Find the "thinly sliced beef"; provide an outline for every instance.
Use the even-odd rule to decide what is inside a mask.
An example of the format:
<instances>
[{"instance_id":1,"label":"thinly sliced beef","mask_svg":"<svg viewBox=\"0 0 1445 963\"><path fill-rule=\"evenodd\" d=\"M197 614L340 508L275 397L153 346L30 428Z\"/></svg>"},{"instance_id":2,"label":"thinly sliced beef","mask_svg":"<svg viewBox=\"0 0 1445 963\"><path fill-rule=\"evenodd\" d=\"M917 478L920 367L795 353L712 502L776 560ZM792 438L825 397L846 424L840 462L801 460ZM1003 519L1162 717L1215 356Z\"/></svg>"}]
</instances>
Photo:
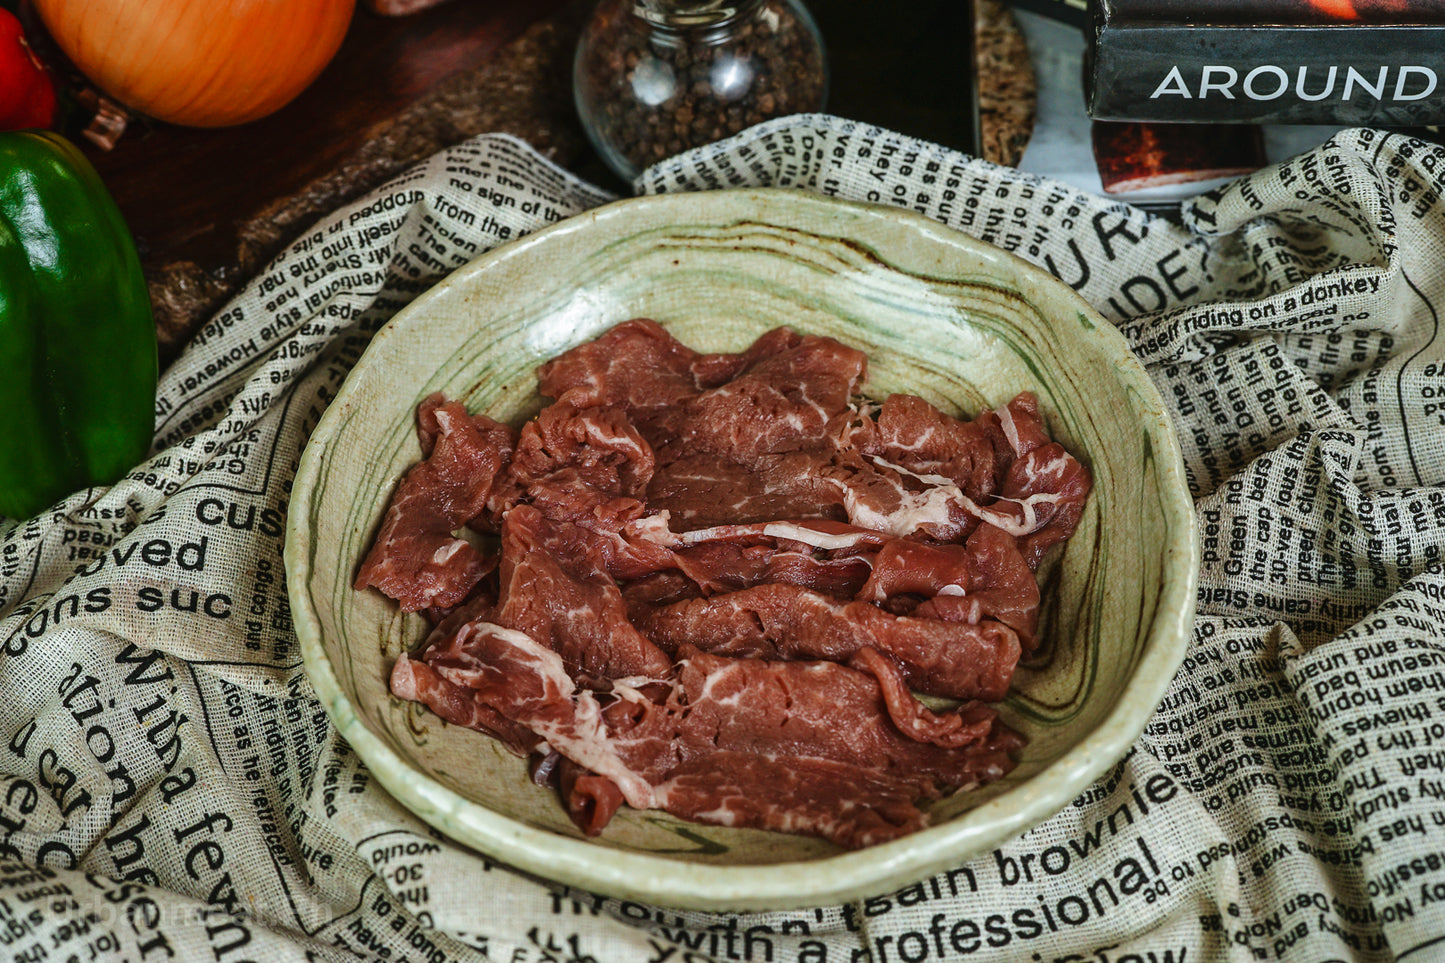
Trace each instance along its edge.
<instances>
[{"instance_id":1,"label":"thinly sliced beef","mask_svg":"<svg viewBox=\"0 0 1445 963\"><path fill-rule=\"evenodd\" d=\"M847 665L872 677L877 683L889 717L898 731L914 741L950 748L963 748L986 741L992 748L1010 750L1022 747L1022 740L1000 723L996 712L991 706L976 700L960 704L954 711L940 714L933 712L914 696L897 664L870 646L858 651Z\"/></svg>"},{"instance_id":2,"label":"thinly sliced beef","mask_svg":"<svg viewBox=\"0 0 1445 963\"><path fill-rule=\"evenodd\" d=\"M773 473L738 461L725 454L710 452L695 452L671 457L655 473L647 493L647 503L653 510L668 513L672 523L682 528L706 528L725 524L762 522L778 518L845 518L839 499L831 492L822 492L817 481L816 459L795 457L788 460L799 463L802 472L783 475L783 484L771 484Z\"/></svg>"},{"instance_id":3,"label":"thinly sliced beef","mask_svg":"<svg viewBox=\"0 0 1445 963\"><path fill-rule=\"evenodd\" d=\"M434 396L424 401L418 412L419 434L428 456L405 475L392 498L372 548L355 579L355 588L375 587L399 602L403 610L444 609L460 604L496 563L454 532L483 510L495 479L509 457L516 437L510 429L483 417L471 418L462 405Z\"/></svg>"},{"instance_id":4,"label":"thinly sliced beef","mask_svg":"<svg viewBox=\"0 0 1445 963\"><path fill-rule=\"evenodd\" d=\"M974 560L975 577L965 598L978 605L979 618L995 618L1017 630L1026 651L1031 651L1035 647L1041 598L1039 585L1034 573L1034 564L1023 553L1018 541L1007 533L991 526L980 526L969 539L968 548Z\"/></svg>"},{"instance_id":5,"label":"thinly sliced beef","mask_svg":"<svg viewBox=\"0 0 1445 963\"><path fill-rule=\"evenodd\" d=\"M991 525L979 525L963 544L929 544L900 539L892 540L874 557L870 579L860 590L857 597L879 603L900 614L974 624L996 619L1017 632L1023 651L1033 650L1038 624L1039 588L1033 569L1023 555L1015 537ZM900 597L917 599L916 608L899 603Z\"/></svg>"},{"instance_id":6,"label":"thinly sliced beef","mask_svg":"<svg viewBox=\"0 0 1445 963\"><path fill-rule=\"evenodd\" d=\"M1087 469L1047 435L1036 399L1027 392L970 420L954 419L920 397L895 393L878 405L856 395L868 375L865 355L836 341L777 328L737 353L698 353L649 319L625 322L538 368L539 391L554 400L517 433L434 397L417 410L424 459L401 483L355 583L382 591L437 623L421 652L398 659L390 682L397 697L423 702L448 721L487 732L534 761L534 779L557 788L573 821L587 834L600 832L622 804L711 823L815 834L850 848L881 842L928 825L927 801L1004 776L1023 742L986 703L1004 698L1019 657L1036 646L1040 598L1035 571L1046 553L1076 530L1091 484ZM499 564L462 535L464 526L500 545ZM949 712L930 711L915 691L963 700Z\"/></svg>"},{"instance_id":7,"label":"thinly sliced beef","mask_svg":"<svg viewBox=\"0 0 1445 963\"><path fill-rule=\"evenodd\" d=\"M433 663L403 655L394 663L390 679L391 693L400 699L422 703L448 722L492 735L515 754L525 756L538 746L541 740L532 729L505 716L493 707L478 690L449 680L441 675ZM429 656L441 663L445 654Z\"/></svg>"},{"instance_id":8,"label":"thinly sliced beef","mask_svg":"<svg viewBox=\"0 0 1445 963\"><path fill-rule=\"evenodd\" d=\"M783 518L846 521L855 525L902 536L919 533L936 538L954 538L978 524L951 483L943 487L850 447L830 444L760 455L750 461L741 461L725 454L694 452L660 463L647 493L648 504L656 510L667 511L677 524L687 527L713 527L730 523L745 524Z\"/></svg>"},{"instance_id":9,"label":"thinly sliced beef","mask_svg":"<svg viewBox=\"0 0 1445 963\"><path fill-rule=\"evenodd\" d=\"M539 393L578 407L616 406L624 410L652 441L647 429L669 429L671 437L695 445L705 438L740 440L751 445L756 441L739 433L746 424L769 433L798 435L800 424L776 425L758 420L757 412L737 403L750 398L772 407L786 420L827 418L843 410L866 372L866 356L832 339L800 335L782 327L763 335L749 349L738 353L702 354L682 344L651 319L637 319L617 325L596 339L568 351L538 368Z\"/></svg>"},{"instance_id":10,"label":"thinly sliced beef","mask_svg":"<svg viewBox=\"0 0 1445 963\"><path fill-rule=\"evenodd\" d=\"M1051 442L1034 448L1011 464L1000 495L999 507L1016 506L1019 520L1027 531L1019 538L1020 549L1031 568L1036 569L1049 549L1071 537L1079 522L1093 481L1086 468L1059 444Z\"/></svg>"},{"instance_id":11,"label":"thinly sliced beef","mask_svg":"<svg viewBox=\"0 0 1445 963\"><path fill-rule=\"evenodd\" d=\"M1017 632L1024 650L1032 649L1037 626L1039 591L1037 581L1014 536L987 524L977 527L963 544L914 541L844 524L815 519L745 525L731 525L680 533L649 533L662 544L673 544L676 571L661 571L623 587L634 622L646 621L652 608L768 584L779 584L808 589L838 601L857 600L874 603L895 614L974 624L995 619Z\"/></svg>"},{"instance_id":12,"label":"thinly sliced beef","mask_svg":"<svg viewBox=\"0 0 1445 963\"><path fill-rule=\"evenodd\" d=\"M836 598L849 599L856 596L868 578L876 549L888 540L878 533L822 520L810 519L723 526L677 533L666 530L639 531L633 543L639 547L644 541L670 550L675 571L697 589L682 594L686 597L715 594L775 581L812 589ZM651 589L635 593L639 600L656 593Z\"/></svg>"},{"instance_id":13,"label":"thinly sliced beef","mask_svg":"<svg viewBox=\"0 0 1445 963\"><path fill-rule=\"evenodd\" d=\"M955 544L933 544L892 537L873 557L869 579L860 589L858 597L865 601L882 602L901 594L930 597L943 593L965 594L974 582L976 562L966 546Z\"/></svg>"},{"instance_id":14,"label":"thinly sliced beef","mask_svg":"<svg viewBox=\"0 0 1445 963\"><path fill-rule=\"evenodd\" d=\"M989 410L972 421L955 420L918 396L895 394L886 398L874 419L865 421L854 430L853 441L864 454L900 466L917 475L934 475L948 478L965 494L974 499L986 497L996 491L1001 480L1001 470L990 433L990 424L997 421L997 414Z\"/></svg>"},{"instance_id":15,"label":"thinly sliced beef","mask_svg":"<svg viewBox=\"0 0 1445 963\"><path fill-rule=\"evenodd\" d=\"M1086 468L1046 435L1035 396L1026 392L969 422L952 421L923 400L908 396L890 396L873 422L865 419L850 437L880 467L892 468L901 478L912 477L918 486L893 498L870 497L854 496L847 515L851 522L900 534L921 533L941 540L962 540L982 521L1018 536L1022 553L1034 569L1049 548L1069 538L1077 524L1092 483Z\"/></svg>"},{"instance_id":16,"label":"thinly sliced beef","mask_svg":"<svg viewBox=\"0 0 1445 963\"><path fill-rule=\"evenodd\" d=\"M679 766L658 791L664 809L680 817L703 823L772 830L823 837L846 849L856 849L889 841L927 827L927 814L918 804L919 798L936 799L941 794L922 781L901 780L826 759L808 758L779 760L746 753L718 750L707 757Z\"/></svg>"},{"instance_id":17,"label":"thinly sliced beef","mask_svg":"<svg viewBox=\"0 0 1445 963\"><path fill-rule=\"evenodd\" d=\"M891 539L887 534L837 521L805 518L781 518L771 521L742 524L729 524L677 533L654 529L646 534L653 540L675 545L697 546L717 542L734 542L742 544L770 544L782 547L798 546L827 551L869 552L882 548Z\"/></svg>"},{"instance_id":18,"label":"thinly sliced beef","mask_svg":"<svg viewBox=\"0 0 1445 963\"><path fill-rule=\"evenodd\" d=\"M1036 396L1029 392L1022 392L1005 405L986 413L981 417L991 436L1001 467L1016 459L1051 441L1043 425Z\"/></svg>"},{"instance_id":19,"label":"thinly sliced beef","mask_svg":"<svg viewBox=\"0 0 1445 963\"><path fill-rule=\"evenodd\" d=\"M866 356L831 339L798 336L781 329L765 341L757 357L727 382L699 393L684 404L684 414L670 445L682 451L724 453L739 463L750 464L759 456L818 447L832 421L850 411L849 402L866 372Z\"/></svg>"},{"instance_id":20,"label":"thinly sliced beef","mask_svg":"<svg viewBox=\"0 0 1445 963\"><path fill-rule=\"evenodd\" d=\"M588 836L599 835L625 801L621 792L613 781L589 771L564 757L559 760L556 771L556 787L572 822Z\"/></svg>"},{"instance_id":21,"label":"thinly sliced beef","mask_svg":"<svg viewBox=\"0 0 1445 963\"><path fill-rule=\"evenodd\" d=\"M592 533L564 521L551 521L531 506L520 506L508 514L502 529L502 559L496 621L505 627L523 632L561 656L571 677L591 686L612 678L665 675L672 660L631 625L618 584L607 574L605 560Z\"/></svg>"},{"instance_id":22,"label":"thinly sliced beef","mask_svg":"<svg viewBox=\"0 0 1445 963\"><path fill-rule=\"evenodd\" d=\"M706 598L690 599L650 609L635 605L631 613L639 630L660 647L674 652L690 643L707 652L760 659L828 659L846 661L864 647L873 647L897 661L910 685L923 693L957 698L1000 699L1005 695L1022 648L1016 631L995 620L973 623L894 615L864 601L840 602L796 585L769 583Z\"/></svg>"},{"instance_id":23,"label":"thinly sliced beef","mask_svg":"<svg viewBox=\"0 0 1445 963\"><path fill-rule=\"evenodd\" d=\"M678 683L689 702L676 741L703 751L681 753L657 790L658 806L683 817L724 825L774 829L821 836L849 849L874 845L928 826L928 815L917 803L998 779L1014 768L1012 753L1022 746L1022 738L1000 722L992 708L971 702L953 713L934 715L908 694L888 661L866 649L859 669L828 663L774 663L685 652Z\"/></svg>"},{"instance_id":24,"label":"thinly sliced beef","mask_svg":"<svg viewBox=\"0 0 1445 963\"><path fill-rule=\"evenodd\" d=\"M472 691L475 698L505 718L531 731L548 747L589 772L606 777L615 784L629 805L641 809L656 808L652 784L618 751L623 745L614 739L603 718L603 696L576 685L559 655L522 632L480 620L464 625L449 641L432 643L423 657L442 679ZM399 667L412 659L403 655L392 673L394 694L398 673L416 675L414 669ZM639 700L643 698L635 689L620 690Z\"/></svg>"},{"instance_id":25,"label":"thinly sliced beef","mask_svg":"<svg viewBox=\"0 0 1445 963\"><path fill-rule=\"evenodd\" d=\"M706 753L708 746L772 754L784 749L797 756L812 755L910 778L925 776L941 787L968 784L980 776L975 760L951 751L1000 739L1000 744L1017 747L1017 736L999 721L993 708L972 702L950 712L934 713L914 698L890 702L880 676L890 685L902 682L890 662L865 654L851 664L822 661L777 661L719 656L688 647L681 649L672 703L681 703L676 752L683 758Z\"/></svg>"},{"instance_id":26,"label":"thinly sliced beef","mask_svg":"<svg viewBox=\"0 0 1445 963\"><path fill-rule=\"evenodd\" d=\"M869 559L861 556L819 558L808 552L785 549L770 545L742 545L725 542L712 542L672 552L675 569L656 572L623 586L624 596L630 599L659 601L664 596L691 597L730 591L765 583L777 582L809 588L836 598L852 598L867 580L871 567Z\"/></svg>"},{"instance_id":27,"label":"thinly sliced beef","mask_svg":"<svg viewBox=\"0 0 1445 963\"><path fill-rule=\"evenodd\" d=\"M729 659L688 649L652 699L631 687L617 687L610 700L574 685L559 656L522 633L479 620L462 627L449 642L431 645L424 668L403 656L393 673L394 692L432 704L438 689L413 684L430 667L439 678L469 691L476 701L535 734L570 763L557 768L568 809L588 831L599 832L620 798L635 808L660 808L703 821L816 834L850 847L877 842L926 825L926 816L914 802L997 778L1009 770L1020 739L985 707L965 705L951 718L911 703L906 729L895 724L884 685L868 671L829 662L770 663L754 659ZM724 800L737 792L750 797L747 803ZM818 773L817 780L798 778L801 773ZM839 792L855 784L861 792Z\"/></svg>"},{"instance_id":28,"label":"thinly sliced beef","mask_svg":"<svg viewBox=\"0 0 1445 963\"><path fill-rule=\"evenodd\" d=\"M530 504L550 516L615 529L643 515L644 507L642 500L655 465L652 450L621 409L614 407L577 408L565 402L547 407L522 428L513 456L494 488L487 505L489 527L499 528L501 516L518 504Z\"/></svg>"},{"instance_id":29,"label":"thinly sliced beef","mask_svg":"<svg viewBox=\"0 0 1445 963\"><path fill-rule=\"evenodd\" d=\"M596 339L572 349L538 367L538 390L542 395L580 407L617 406L630 413L665 409L678 405L702 389L693 369L702 355L678 341L653 320L637 319L618 324Z\"/></svg>"}]
</instances>

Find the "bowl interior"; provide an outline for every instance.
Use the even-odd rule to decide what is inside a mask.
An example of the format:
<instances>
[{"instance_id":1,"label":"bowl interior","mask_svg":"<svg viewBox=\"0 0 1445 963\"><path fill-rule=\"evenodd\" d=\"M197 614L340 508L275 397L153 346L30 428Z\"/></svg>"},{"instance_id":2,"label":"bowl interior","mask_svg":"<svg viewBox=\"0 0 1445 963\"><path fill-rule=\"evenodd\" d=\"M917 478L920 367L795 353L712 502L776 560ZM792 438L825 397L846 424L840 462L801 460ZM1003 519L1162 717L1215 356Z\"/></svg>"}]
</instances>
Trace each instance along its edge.
<instances>
[{"instance_id":1,"label":"bowl interior","mask_svg":"<svg viewBox=\"0 0 1445 963\"><path fill-rule=\"evenodd\" d=\"M594 891L682 906L739 909L814 904L885 890L988 849L1068 803L1133 743L1181 658L1194 599L1195 539L1177 446L1157 392L1115 331L1061 283L1002 252L908 213L784 191L730 191L629 200L601 208L481 257L412 304L378 334L313 433L294 488L286 555L293 603L309 675L346 738L398 799L442 831L507 863ZM397 480L420 457L412 413L422 397L439 390L498 420L518 422L540 408L533 369L541 362L624 319L654 317L695 349L736 350L778 324L835 337L870 355L869 395L910 391L953 413L971 415L1028 389L1037 395L1050 433L1091 467L1095 487L1080 527L1063 552L1045 563L1042 651L1020 670L1003 714L1030 739L1017 769L999 784L938 802L930 830L855 854L803 837L696 825L659 813L622 810L600 838L588 840L574 829L552 794L529 783L523 763L480 734L449 726L420 706L390 697L386 680L396 654L419 643L426 625L377 593L350 588Z\"/></svg>"}]
</instances>

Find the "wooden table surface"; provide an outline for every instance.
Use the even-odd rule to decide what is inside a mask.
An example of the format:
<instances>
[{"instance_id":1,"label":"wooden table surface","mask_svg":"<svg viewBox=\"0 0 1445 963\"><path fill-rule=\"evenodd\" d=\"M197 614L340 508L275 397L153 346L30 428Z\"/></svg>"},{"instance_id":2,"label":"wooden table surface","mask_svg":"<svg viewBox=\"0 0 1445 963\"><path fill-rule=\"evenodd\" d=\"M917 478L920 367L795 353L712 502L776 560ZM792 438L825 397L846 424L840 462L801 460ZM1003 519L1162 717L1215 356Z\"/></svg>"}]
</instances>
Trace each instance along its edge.
<instances>
[{"instance_id":1,"label":"wooden table surface","mask_svg":"<svg viewBox=\"0 0 1445 963\"><path fill-rule=\"evenodd\" d=\"M435 151L487 130L516 134L561 165L619 192L626 190L593 154L572 108L571 65L576 39L596 0L449 0L404 17L382 17L360 4L338 55L313 85L290 104L267 118L239 127L213 130L187 129L134 118L109 151L77 137L114 195L138 242L155 306L164 364L229 296L312 221ZM925 0L885 15L867 0L807 0L824 33L833 76L828 110L972 150L977 136L960 107L973 68L971 23L959 17L960 0ZM997 13L996 0L978 0Z\"/></svg>"}]
</instances>

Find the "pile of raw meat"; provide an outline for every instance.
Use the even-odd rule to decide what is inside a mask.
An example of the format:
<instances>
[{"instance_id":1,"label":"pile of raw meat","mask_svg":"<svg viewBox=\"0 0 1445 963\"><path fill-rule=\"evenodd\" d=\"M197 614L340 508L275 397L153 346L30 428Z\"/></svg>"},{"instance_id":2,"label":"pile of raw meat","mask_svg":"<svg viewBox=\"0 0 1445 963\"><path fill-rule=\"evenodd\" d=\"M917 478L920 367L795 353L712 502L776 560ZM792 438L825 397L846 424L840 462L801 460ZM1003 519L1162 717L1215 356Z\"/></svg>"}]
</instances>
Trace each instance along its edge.
<instances>
[{"instance_id":1,"label":"pile of raw meat","mask_svg":"<svg viewBox=\"0 0 1445 963\"><path fill-rule=\"evenodd\" d=\"M867 358L839 342L779 328L736 355L696 353L650 320L633 319L539 367L539 389L553 403L516 431L434 395L416 413L424 459L403 477L354 584L378 589L435 624L423 650L397 659L390 684L397 697L422 702L447 721L487 732L532 761L533 778L556 787L574 823L598 834L622 803L702 822L812 834L857 849L927 826L927 801L1007 774L1023 741L995 712L1020 657L1034 648L1039 606L1038 562L1077 525L1091 482L1085 467L1044 434L1034 398L1027 394L965 423L908 394L863 402ZM931 712L913 692L959 699L955 709Z\"/></svg>"}]
</instances>

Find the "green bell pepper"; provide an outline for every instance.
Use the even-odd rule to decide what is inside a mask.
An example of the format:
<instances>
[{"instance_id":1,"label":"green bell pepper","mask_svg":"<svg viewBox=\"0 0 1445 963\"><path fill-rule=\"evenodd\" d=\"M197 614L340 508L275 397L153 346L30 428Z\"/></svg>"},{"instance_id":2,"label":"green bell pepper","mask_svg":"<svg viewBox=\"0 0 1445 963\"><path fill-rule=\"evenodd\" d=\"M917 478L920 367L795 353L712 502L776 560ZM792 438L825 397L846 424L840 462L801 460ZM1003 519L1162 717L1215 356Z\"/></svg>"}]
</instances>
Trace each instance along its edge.
<instances>
[{"instance_id":1,"label":"green bell pepper","mask_svg":"<svg viewBox=\"0 0 1445 963\"><path fill-rule=\"evenodd\" d=\"M93 167L73 144L53 131L29 130L0 133L0 516L29 517L76 489L115 482L147 454L154 431L154 401L158 374L157 343L149 295L132 236L116 204Z\"/></svg>"}]
</instances>

